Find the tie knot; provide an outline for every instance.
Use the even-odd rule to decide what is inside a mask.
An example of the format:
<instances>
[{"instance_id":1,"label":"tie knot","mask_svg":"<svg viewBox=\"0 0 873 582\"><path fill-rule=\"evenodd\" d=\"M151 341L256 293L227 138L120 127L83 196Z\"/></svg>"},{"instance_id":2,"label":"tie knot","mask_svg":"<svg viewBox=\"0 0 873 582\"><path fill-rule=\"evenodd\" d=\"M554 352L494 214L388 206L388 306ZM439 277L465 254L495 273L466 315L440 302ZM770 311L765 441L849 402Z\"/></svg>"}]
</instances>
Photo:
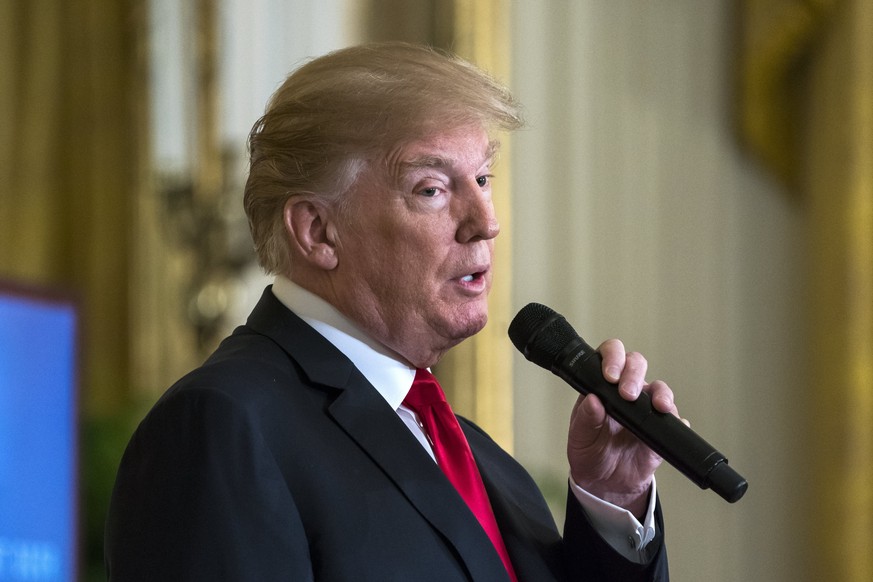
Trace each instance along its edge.
<instances>
[{"instance_id":1,"label":"tie knot","mask_svg":"<svg viewBox=\"0 0 873 582\"><path fill-rule=\"evenodd\" d=\"M439 384L434 376L428 371L424 369L418 369L411 389L403 402L407 406L417 411L423 407L432 405L438 402L445 402L446 398Z\"/></svg>"}]
</instances>

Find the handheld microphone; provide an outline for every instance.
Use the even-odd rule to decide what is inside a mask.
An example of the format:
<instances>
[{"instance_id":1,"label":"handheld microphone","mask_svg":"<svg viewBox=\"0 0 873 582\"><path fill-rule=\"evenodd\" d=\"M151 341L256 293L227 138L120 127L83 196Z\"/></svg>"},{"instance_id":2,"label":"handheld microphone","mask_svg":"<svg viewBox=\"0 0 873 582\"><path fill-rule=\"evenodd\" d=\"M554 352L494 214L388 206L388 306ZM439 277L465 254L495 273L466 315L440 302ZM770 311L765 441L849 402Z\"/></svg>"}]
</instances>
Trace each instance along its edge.
<instances>
[{"instance_id":1,"label":"handheld microphone","mask_svg":"<svg viewBox=\"0 0 873 582\"><path fill-rule=\"evenodd\" d=\"M581 338L563 316L543 305L530 303L519 312L509 326L509 337L517 349L530 361L553 372L581 394L595 394L601 401L608 414L702 489L710 488L731 504L738 501L748 489L747 481L729 466L726 458L713 447L672 414L659 412L653 408L648 394L644 392L634 401L628 401L620 396L616 384L608 382L602 375L602 356Z\"/></svg>"}]
</instances>

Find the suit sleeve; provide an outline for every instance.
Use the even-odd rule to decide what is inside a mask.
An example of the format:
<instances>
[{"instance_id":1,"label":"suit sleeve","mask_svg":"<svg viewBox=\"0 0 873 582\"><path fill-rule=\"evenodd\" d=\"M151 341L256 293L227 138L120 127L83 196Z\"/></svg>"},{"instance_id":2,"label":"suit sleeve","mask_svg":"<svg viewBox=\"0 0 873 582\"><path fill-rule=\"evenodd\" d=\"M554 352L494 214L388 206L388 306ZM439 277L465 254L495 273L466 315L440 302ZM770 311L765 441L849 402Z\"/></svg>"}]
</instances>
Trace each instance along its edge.
<instances>
[{"instance_id":1,"label":"suit sleeve","mask_svg":"<svg viewBox=\"0 0 873 582\"><path fill-rule=\"evenodd\" d=\"M588 581L645 582L667 582L669 578L666 550L664 542L664 523L659 501L655 511L656 533L655 538L645 547L650 559L647 564L640 565L627 560L613 549L596 531L589 521L583 509L572 493L568 490L564 537L565 559L570 580L575 582Z\"/></svg>"},{"instance_id":2,"label":"suit sleeve","mask_svg":"<svg viewBox=\"0 0 873 582\"><path fill-rule=\"evenodd\" d=\"M107 522L105 545L106 568L111 582L170 580L193 581L221 581L314 580L306 538L297 508L271 453L245 409L218 391L190 390L167 394L136 430L120 465Z\"/></svg>"}]
</instances>

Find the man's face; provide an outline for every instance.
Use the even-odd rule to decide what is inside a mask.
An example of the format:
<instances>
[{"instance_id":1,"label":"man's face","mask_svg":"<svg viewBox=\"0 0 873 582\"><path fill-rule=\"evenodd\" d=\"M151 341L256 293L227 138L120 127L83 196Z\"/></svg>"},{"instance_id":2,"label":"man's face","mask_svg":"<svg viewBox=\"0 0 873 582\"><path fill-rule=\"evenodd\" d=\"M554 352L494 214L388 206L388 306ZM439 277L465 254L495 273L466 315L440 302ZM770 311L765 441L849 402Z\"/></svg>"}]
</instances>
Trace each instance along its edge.
<instances>
[{"instance_id":1,"label":"man's face","mask_svg":"<svg viewBox=\"0 0 873 582\"><path fill-rule=\"evenodd\" d=\"M487 320L487 298L492 278L493 239L499 232L491 197L491 167L494 150L486 132L479 128L462 128L405 144L364 170L350 193L350 206L337 228L337 263L332 290L334 304L369 334L418 368L433 365L447 349L482 329Z\"/></svg>"}]
</instances>

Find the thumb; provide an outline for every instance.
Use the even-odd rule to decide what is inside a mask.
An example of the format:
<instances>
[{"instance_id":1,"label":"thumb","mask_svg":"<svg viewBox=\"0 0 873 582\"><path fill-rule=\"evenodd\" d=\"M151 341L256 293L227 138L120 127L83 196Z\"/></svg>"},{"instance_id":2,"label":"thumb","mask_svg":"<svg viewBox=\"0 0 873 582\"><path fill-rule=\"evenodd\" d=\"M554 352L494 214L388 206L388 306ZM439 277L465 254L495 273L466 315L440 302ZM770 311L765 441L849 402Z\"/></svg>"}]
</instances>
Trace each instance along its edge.
<instances>
[{"instance_id":1,"label":"thumb","mask_svg":"<svg viewBox=\"0 0 873 582\"><path fill-rule=\"evenodd\" d=\"M602 430L607 418L605 409L597 396L593 395L586 395L578 398L571 415L569 440L573 448L585 448L594 444Z\"/></svg>"}]
</instances>

